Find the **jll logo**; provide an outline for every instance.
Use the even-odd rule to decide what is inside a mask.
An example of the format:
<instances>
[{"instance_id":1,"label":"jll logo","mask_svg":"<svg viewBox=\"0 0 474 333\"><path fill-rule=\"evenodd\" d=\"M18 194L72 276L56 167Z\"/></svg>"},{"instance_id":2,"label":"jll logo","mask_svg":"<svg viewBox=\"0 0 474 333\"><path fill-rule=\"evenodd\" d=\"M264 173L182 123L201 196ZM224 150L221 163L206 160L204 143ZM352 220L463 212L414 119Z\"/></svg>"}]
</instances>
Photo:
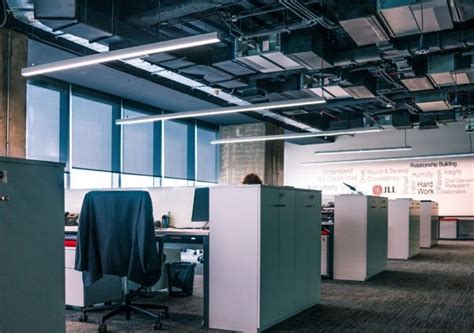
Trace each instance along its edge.
<instances>
[{"instance_id":1,"label":"jll logo","mask_svg":"<svg viewBox=\"0 0 474 333\"><path fill-rule=\"evenodd\" d=\"M395 186L387 186L383 187L380 185L374 185L372 190L374 195L380 195L383 193L388 193L386 194L395 193Z\"/></svg>"}]
</instances>

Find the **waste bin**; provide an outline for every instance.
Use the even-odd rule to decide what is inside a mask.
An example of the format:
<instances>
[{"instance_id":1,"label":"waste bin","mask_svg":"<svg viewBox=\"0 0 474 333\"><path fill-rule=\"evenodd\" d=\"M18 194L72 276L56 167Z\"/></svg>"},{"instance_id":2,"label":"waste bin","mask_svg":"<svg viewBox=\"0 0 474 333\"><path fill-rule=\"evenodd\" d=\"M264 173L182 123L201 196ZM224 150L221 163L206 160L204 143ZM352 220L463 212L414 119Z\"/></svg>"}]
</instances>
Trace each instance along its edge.
<instances>
[{"instance_id":1,"label":"waste bin","mask_svg":"<svg viewBox=\"0 0 474 333\"><path fill-rule=\"evenodd\" d=\"M173 263L167 263L168 281L168 290L170 295L175 296L192 296L193 293L194 277L195 264L188 262L175 262Z\"/></svg>"}]
</instances>

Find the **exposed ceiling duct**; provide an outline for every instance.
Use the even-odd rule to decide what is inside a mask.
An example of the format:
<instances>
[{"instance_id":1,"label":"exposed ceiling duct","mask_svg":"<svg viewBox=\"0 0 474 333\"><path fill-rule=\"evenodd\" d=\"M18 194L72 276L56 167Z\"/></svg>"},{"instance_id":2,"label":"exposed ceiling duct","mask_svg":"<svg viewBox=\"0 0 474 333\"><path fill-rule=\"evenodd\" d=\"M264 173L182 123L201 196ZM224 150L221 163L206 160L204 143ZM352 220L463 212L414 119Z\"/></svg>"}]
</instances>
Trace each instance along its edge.
<instances>
[{"instance_id":1,"label":"exposed ceiling duct","mask_svg":"<svg viewBox=\"0 0 474 333\"><path fill-rule=\"evenodd\" d=\"M190 52L171 52L109 64L111 68L169 87L174 87L187 94L218 106L244 105L322 96L328 101L322 108L314 106L290 110L260 111L248 115L260 120L267 120L293 131L298 130L316 132L334 126L358 126L365 125L389 126L399 120L396 129L414 125L425 112L433 116L423 118L426 124L434 118L435 123L458 121L470 111L470 101L474 99L474 78L471 57L474 40L472 1L462 0L424 0L420 7L420 0L371 0L355 2L351 0L290 0L257 2L248 0L238 1L163 1L158 3L152 0L114 1L115 7L102 10L102 19L95 15L100 6L106 6L111 0L99 3L88 0L40 0L35 19L33 0L7 0L11 11L17 19L31 26L26 32L41 30L39 37L78 55L98 53L164 40L168 40L218 31L223 41L210 50L205 48ZM424 95L442 94L432 100L425 100ZM428 51L429 55L419 55L420 45ZM423 30L423 45L420 44L420 34ZM423 11L423 29L421 25L421 6Z\"/></svg>"},{"instance_id":2,"label":"exposed ceiling duct","mask_svg":"<svg viewBox=\"0 0 474 333\"><path fill-rule=\"evenodd\" d=\"M451 10L452 15L455 22L465 22L474 18L474 3L470 0L449 0L449 3Z\"/></svg>"},{"instance_id":3,"label":"exposed ceiling duct","mask_svg":"<svg viewBox=\"0 0 474 333\"><path fill-rule=\"evenodd\" d=\"M450 54L442 54L440 55L434 55L428 58L428 76L437 87L441 87L455 85L462 85L474 83L474 70L471 66L472 60L472 56L466 56Z\"/></svg>"},{"instance_id":4,"label":"exposed ceiling duct","mask_svg":"<svg viewBox=\"0 0 474 333\"><path fill-rule=\"evenodd\" d=\"M452 107L443 94L437 93L433 93L431 94L416 96L415 101L416 104L419 109L424 112L431 112L451 110Z\"/></svg>"},{"instance_id":5,"label":"exposed ceiling duct","mask_svg":"<svg viewBox=\"0 0 474 333\"><path fill-rule=\"evenodd\" d=\"M354 41L358 46L363 46L372 44L385 42L389 40L388 36L385 32L382 26L378 21L374 14L370 16L360 17L343 21L339 21L341 25Z\"/></svg>"},{"instance_id":6,"label":"exposed ceiling duct","mask_svg":"<svg viewBox=\"0 0 474 333\"><path fill-rule=\"evenodd\" d=\"M453 24L448 5L447 0L424 0L422 6L416 0L379 0L379 14L392 36L397 37L415 34L434 32L453 28ZM422 15L423 17L423 27L422 24ZM400 4L405 4L404 6Z\"/></svg>"},{"instance_id":7,"label":"exposed ceiling duct","mask_svg":"<svg viewBox=\"0 0 474 333\"><path fill-rule=\"evenodd\" d=\"M419 78L403 79L401 81L409 91L415 91L430 90L434 89L433 85L430 82L426 77L417 77Z\"/></svg>"}]
</instances>

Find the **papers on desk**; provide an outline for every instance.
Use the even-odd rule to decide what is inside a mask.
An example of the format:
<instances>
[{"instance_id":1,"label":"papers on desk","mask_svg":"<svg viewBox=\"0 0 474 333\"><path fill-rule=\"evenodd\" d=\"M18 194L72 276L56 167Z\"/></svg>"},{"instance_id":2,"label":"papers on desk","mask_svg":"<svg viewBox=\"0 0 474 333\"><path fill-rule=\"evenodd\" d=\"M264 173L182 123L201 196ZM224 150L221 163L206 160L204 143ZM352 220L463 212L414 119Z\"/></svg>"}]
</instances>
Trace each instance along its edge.
<instances>
[{"instance_id":1,"label":"papers on desk","mask_svg":"<svg viewBox=\"0 0 474 333\"><path fill-rule=\"evenodd\" d=\"M77 233L78 231L78 226L65 226L65 232L68 233Z\"/></svg>"}]
</instances>

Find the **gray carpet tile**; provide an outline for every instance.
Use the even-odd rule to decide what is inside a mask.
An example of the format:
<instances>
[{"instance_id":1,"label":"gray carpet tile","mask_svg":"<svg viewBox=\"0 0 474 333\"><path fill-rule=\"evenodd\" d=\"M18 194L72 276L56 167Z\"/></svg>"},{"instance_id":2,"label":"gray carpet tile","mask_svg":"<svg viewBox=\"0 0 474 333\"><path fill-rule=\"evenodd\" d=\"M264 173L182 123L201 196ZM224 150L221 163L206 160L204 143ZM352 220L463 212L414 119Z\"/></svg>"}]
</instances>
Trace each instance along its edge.
<instances>
[{"instance_id":1,"label":"gray carpet tile","mask_svg":"<svg viewBox=\"0 0 474 333\"><path fill-rule=\"evenodd\" d=\"M422 249L421 254L407 261L390 260L386 271L364 282L356 282L323 280L322 287L321 304L305 311L268 330L272 332L474 332L474 241L441 241L439 245L430 249ZM164 331L187 332L217 331L200 329L202 306L202 275L196 274L195 289L193 297L179 298L169 297L165 292L143 301L170 305L171 319L163 319ZM119 316L109 322L108 327L111 332L153 332L151 328L152 320L139 316L132 316L132 321L126 321ZM97 332L97 325L101 314L90 314L90 323L80 323L77 319L79 315L77 311L67 310L67 333Z\"/></svg>"}]
</instances>

